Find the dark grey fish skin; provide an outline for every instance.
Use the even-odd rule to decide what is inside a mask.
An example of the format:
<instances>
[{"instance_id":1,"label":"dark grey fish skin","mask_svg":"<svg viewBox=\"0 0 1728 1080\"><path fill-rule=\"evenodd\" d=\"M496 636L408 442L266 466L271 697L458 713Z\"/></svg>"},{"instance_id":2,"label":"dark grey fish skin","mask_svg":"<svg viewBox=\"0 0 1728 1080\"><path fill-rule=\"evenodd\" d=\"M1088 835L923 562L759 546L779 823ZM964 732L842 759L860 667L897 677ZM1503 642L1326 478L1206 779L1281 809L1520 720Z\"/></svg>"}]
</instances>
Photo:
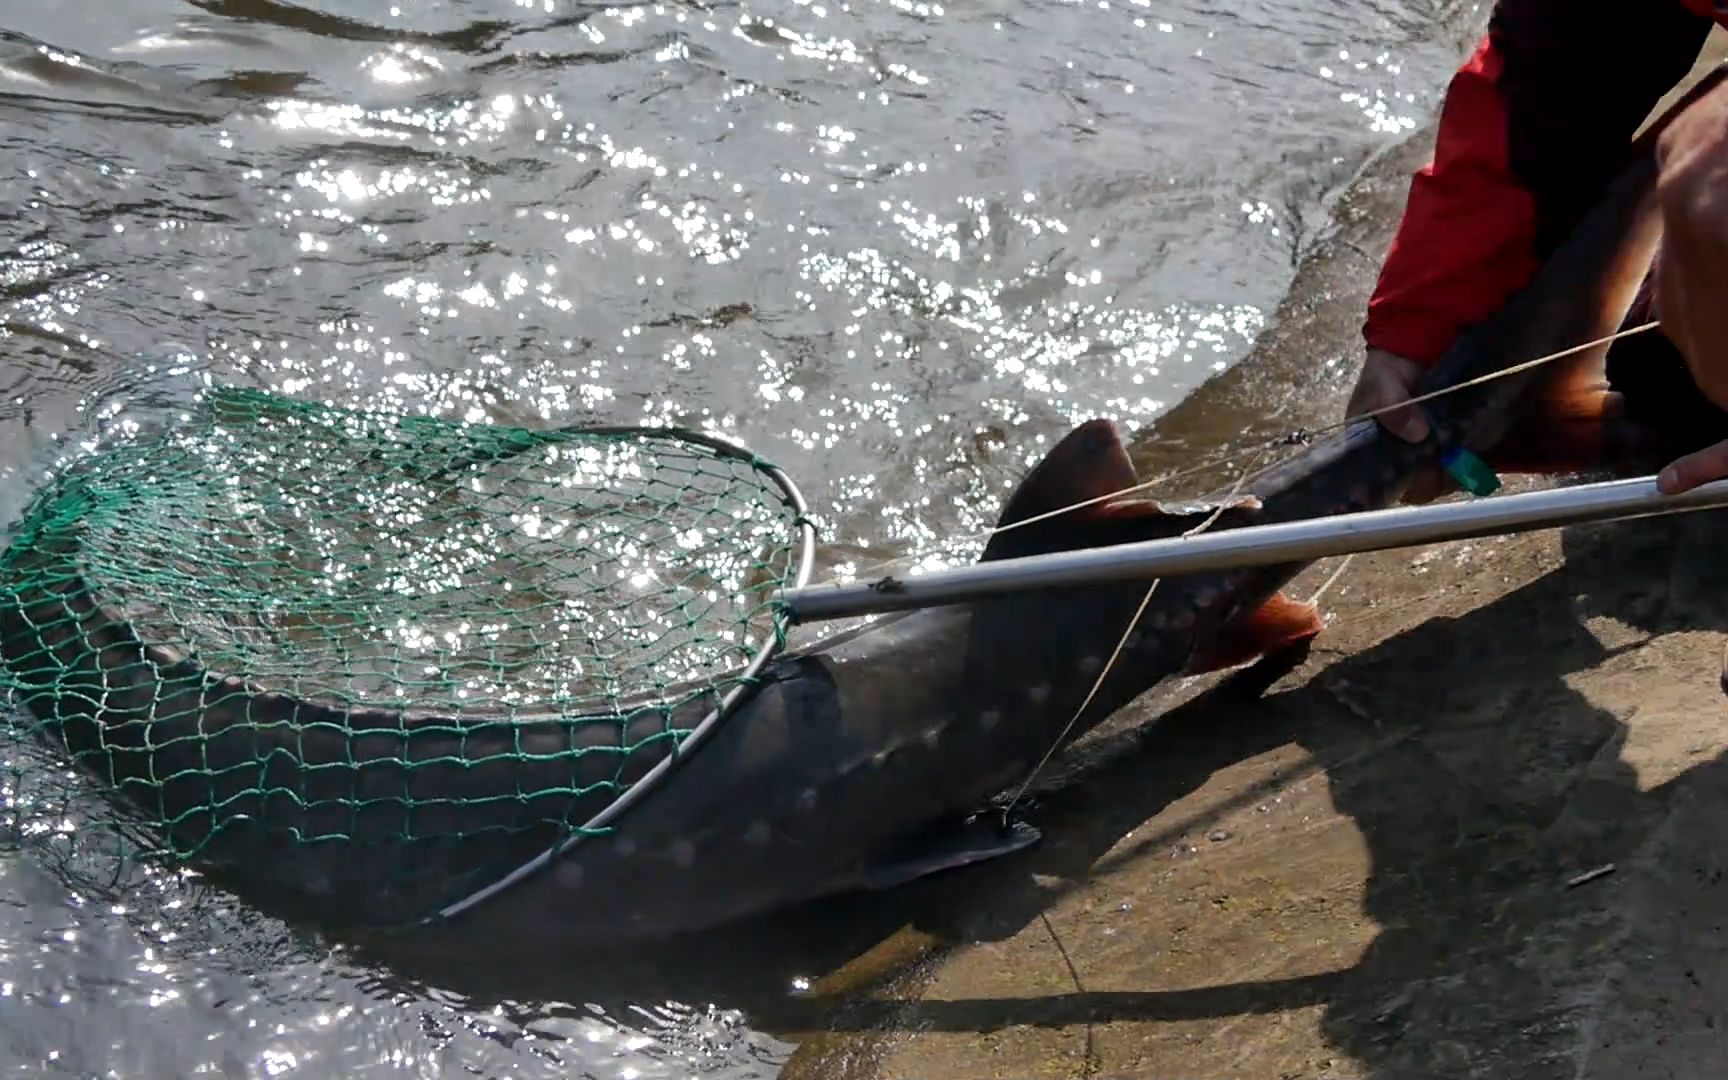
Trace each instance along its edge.
<instances>
[{"instance_id":1,"label":"dark grey fish skin","mask_svg":"<svg viewBox=\"0 0 1728 1080\"><path fill-rule=\"evenodd\" d=\"M761 685L703 746L619 820L616 834L586 840L456 918L551 944L603 943L698 930L828 894L892 883L1022 846L1026 833L993 838L958 824L1025 773L1054 744L1071 740L1221 642L1305 567L1304 563L1166 579L1082 715L1072 721L1141 601L1143 587L1108 585L1072 588L904 614L780 657L765 669ZM528 862L606 801L555 805L496 797L516 787L568 786L568 765L519 760L478 768L440 761L527 748L565 751L583 730L556 722L406 714L299 702L209 671L143 642L70 575L53 592L0 598L0 653L44 690L21 698L89 769L195 838L221 822L204 855L236 889L328 924L385 926L417 920ZM1654 140L1665 119L1632 146L1631 165L1529 288L1461 340L1421 389L1447 388L1615 331L1657 243ZM1435 435L1408 445L1365 421L1261 474L1244 488L1256 504L1226 509L1216 529L1387 507L1451 446L1488 454L1500 443L1536 371L1461 390L1426 404ZM1113 425L1095 420L1073 431L1023 483L1003 518L1015 520L1134 482ZM1205 516L1157 514L1133 505L1064 516L997 536L986 558L1125 542L1184 531ZM334 812L242 793L267 787L348 801ZM48 695L46 655L87 694ZM208 791L212 773L234 796L216 815L198 810ZM624 765L638 776L665 752L662 739ZM407 827L445 842L391 843ZM1719 68L1667 117L1725 76ZM155 665L149 679L128 680L140 658ZM39 556L51 564L69 554L45 548Z\"/></svg>"}]
</instances>

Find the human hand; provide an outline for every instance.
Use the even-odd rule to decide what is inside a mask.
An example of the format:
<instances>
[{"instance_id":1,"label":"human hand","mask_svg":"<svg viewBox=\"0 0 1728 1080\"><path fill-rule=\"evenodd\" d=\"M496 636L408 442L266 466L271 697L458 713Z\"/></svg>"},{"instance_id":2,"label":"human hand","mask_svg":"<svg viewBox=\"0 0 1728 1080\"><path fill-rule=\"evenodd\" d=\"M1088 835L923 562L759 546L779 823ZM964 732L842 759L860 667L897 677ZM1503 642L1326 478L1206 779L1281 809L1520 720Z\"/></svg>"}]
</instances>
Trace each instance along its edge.
<instances>
[{"instance_id":1,"label":"human hand","mask_svg":"<svg viewBox=\"0 0 1728 1080\"><path fill-rule=\"evenodd\" d=\"M1684 456L1664 468L1658 475L1658 489L1662 494L1675 495L1708 482L1728 477L1728 441L1724 441Z\"/></svg>"},{"instance_id":2,"label":"human hand","mask_svg":"<svg viewBox=\"0 0 1728 1080\"><path fill-rule=\"evenodd\" d=\"M1375 419L1391 434L1408 442L1419 442L1429 435L1429 425L1425 416L1417 406L1394 407L1416 395L1414 387L1424 368L1416 362L1379 349L1369 349L1360 374L1345 411L1347 419L1376 413ZM1455 488L1450 478L1443 470L1436 468L1422 472L1414 479L1401 500L1406 503L1419 504L1430 502Z\"/></svg>"},{"instance_id":3,"label":"human hand","mask_svg":"<svg viewBox=\"0 0 1728 1080\"><path fill-rule=\"evenodd\" d=\"M1415 396L1414 387L1423 370L1419 364L1381 349L1369 349L1355 387L1346 407L1346 417L1353 418L1387 409ZM1377 415L1376 419L1388 432L1408 442L1419 442L1428 435L1428 422L1417 406L1403 406Z\"/></svg>"}]
</instances>

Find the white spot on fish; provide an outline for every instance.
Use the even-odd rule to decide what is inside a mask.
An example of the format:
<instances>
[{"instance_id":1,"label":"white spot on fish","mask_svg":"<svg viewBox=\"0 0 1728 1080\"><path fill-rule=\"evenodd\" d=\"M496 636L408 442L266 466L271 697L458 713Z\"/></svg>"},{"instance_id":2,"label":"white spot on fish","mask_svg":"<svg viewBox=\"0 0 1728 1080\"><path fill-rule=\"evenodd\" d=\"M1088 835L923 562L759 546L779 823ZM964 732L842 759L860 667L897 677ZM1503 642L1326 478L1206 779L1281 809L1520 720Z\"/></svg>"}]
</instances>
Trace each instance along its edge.
<instances>
[{"instance_id":1,"label":"white spot on fish","mask_svg":"<svg viewBox=\"0 0 1728 1080\"><path fill-rule=\"evenodd\" d=\"M871 762L875 767L880 768L886 765L893 753L893 748L885 748L878 751L871 756Z\"/></svg>"},{"instance_id":2,"label":"white spot on fish","mask_svg":"<svg viewBox=\"0 0 1728 1080\"><path fill-rule=\"evenodd\" d=\"M1047 683L1040 683L1029 688L1028 695L1034 704L1041 705L1048 700L1052 692L1052 687Z\"/></svg>"},{"instance_id":3,"label":"white spot on fish","mask_svg":"<svg viewBox=\"0 0 1728 1080\"><path fill-rule=\"evenodd\" d=\"M669 851L670 858L675 865L682 869L688 869L694 864L696 851L694 843L687 839L679 839L672 844Z\"/></svg>"},{"instance_id":4,"label":"white spot on fish","mask_svg":"<svg viewBox=\"0 0 1728 1080\"><path fill-rule=\"evenodd\" d=\"M922 742L926 748L933 750L939 746L943 729L941 725L932 727L924 732L921 737Z\"/></svg>"},{"instance_id":5,"label":"white spot on fish","mask_svg":"<svg viewBox=\"0 0 1728 1080\"><path fill-rule=\"evenodd\" d=\"M633 855L636 849L636 842L632 837L621 835L614 839L613 844L615 852L620 856L627 858Z\"/></svg>"},{"instance_id":6,"label":"white spot on fish","mask_svg":"<svg viewBox=\"0 0 1728 1080\"><path fill-rule=\"evenodd\" d=\"M759 847L767 844L771 836L771 829L766 821L756 821L747 828L743 837L744 841L747 845Z\"/></svg>"},{"instance_id":7,"label":"white spot on fish","mask_svg":"<svg viewBox=\"0 0 1728 1080\"><path fill-rule=\"evenodd\" d=\"M1210 587L1203 587L1196 591L1193 601L1195 607L1206 607L1213 603L1219 594L1217 589Z\"/></svg>"},{"instance_id":8,"label":"white spot on fish","mask_svg":"<svg viewBox=\"0 0 1728 1080\"><path fill-rule=\"evenodd\" d=\"M1138 649L1144 640L1144 633L1138 629L1129 634L1124 643L1124 648L1128 650L1134 650Z\"/></svg>"},{"instance_id":9,"label":"white spot on fish","mask_svg":"<svg viewBox=\"0 0 1728 1080\"><path fill-rule=\"evenodd\" d=\"M1001 721L1001 712L993 709L982 712L979 717L979 721L982 728L986 731L993 729Z\"/></svg>"},{"instance_id":10,"label":"white spot on fish","mask_svg":"<svg viewBox=\"0 0 1728 1080\"><path fill-rule=\"evenodd\" d=\"M1082 656L1078 663L1078 671L1088 675L1096 673L1102 667L1102 657L1095 654Z\"/></svg>"},{"instance_id":11,"label":"white spot on fish","mask_svg":"<svg viewBox=\"0 0 1728 1080\"><path fill-rule=\"evenodd\" d=\"M812 787L804 790L799 798L799 809L804 812L809 812L815 808L818 798L818 793L817 789Z\"/></svg>"},{"instance_id":12,"label":"white spot on fish","mask_svg":"<svg viewBox=\"0 0 1728 1080\"><path fill-rule=\"evenodd\" d=\"M555 873L555 879L560 887L572 890L579 888L582 884L585 874L584 866L580 863L575 861L565 861L557 866Z\"/></svg>"}]
</instances>

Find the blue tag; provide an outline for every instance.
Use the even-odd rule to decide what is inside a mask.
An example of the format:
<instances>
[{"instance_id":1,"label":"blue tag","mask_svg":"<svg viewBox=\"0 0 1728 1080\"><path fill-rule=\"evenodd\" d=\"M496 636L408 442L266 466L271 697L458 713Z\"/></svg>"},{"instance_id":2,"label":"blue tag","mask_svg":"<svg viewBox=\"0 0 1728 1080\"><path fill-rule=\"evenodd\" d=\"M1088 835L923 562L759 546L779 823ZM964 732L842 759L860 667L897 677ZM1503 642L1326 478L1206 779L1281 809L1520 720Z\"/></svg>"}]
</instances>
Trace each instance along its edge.
<instances>
[{"instance_id":1,"label":"blue tag","mask_svg":"<svg viewBox=\"0 0 1728 1080\"><path fill-rule=\"evenodd\" d=\"M1477 496L1488 496L1500 488L1501 482L1496 473L1483 460L1463 446L1455 446L1441 453L1439 462L1465 492Z\"/></svg>"}]
</instances>

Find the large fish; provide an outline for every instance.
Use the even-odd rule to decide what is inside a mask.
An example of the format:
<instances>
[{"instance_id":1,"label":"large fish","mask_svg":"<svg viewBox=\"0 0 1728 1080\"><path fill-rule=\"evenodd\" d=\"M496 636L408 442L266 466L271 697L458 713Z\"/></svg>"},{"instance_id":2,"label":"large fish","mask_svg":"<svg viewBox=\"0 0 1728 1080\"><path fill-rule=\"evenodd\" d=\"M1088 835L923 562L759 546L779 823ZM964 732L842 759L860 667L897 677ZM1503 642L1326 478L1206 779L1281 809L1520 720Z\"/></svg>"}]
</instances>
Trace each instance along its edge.
<instances>
[{"instance_id":1,"label":"large fish","mask_svg":"<svg viewBox=\"0 0 1728 1080\"><path fill-rule=\"evenodd\" d=\"M546 941L608 941L692 931L829 894L892 884L1022 847L1036 835L1026 826L1004 832L973 814L1059 744L1077 737L1166 677L1241 663L1311 638L1321 627L1315 611L1280 594L1302 563L1165 579L1111 663L1145 593L1142 585L1077 587L902 614L779 656L738 711L606 835L585 839L457 915ZM570 741L619 735L604 724L576 730L554 719L422 716L304 702L209 671L139 637L70 573L56 586L0 602L0 648L18 679L43 681L22 700L103 777L191 833L221 824L206 852L230 882L328 921L379 926L422 916L526 863L593 811L561 797L510 798L516 790L570 788ZM1206 522L1214 530L1386 507L1448 451L1461 446L1518 471L1570 471L1637 448L1616 442L1597 351L1458 391L1425 404L1434 434L1422 444L1402 443L1368 420L1308 448L1210 505L1173 508L1134 498L1114 499L997 534L983 556L992 559L1175 535ZM1632 146L1631 164L1529 287L1451 349L1420 389L1443 389L1613 332L1625 314L1658 242L1653 138L1681 107L1725 76L1718 69ZM1093 420L1070 433L1025 477L1001 516L1006 525L1135 486L1138 478L1112 424ZM414 832L450 841L392 845L407 825L404 799L414 803ZM643 771L665 752L664 740L646 740L631 769ZM51 693L49 667L58 678L85 687L84 694ZM70 555L47 547L36 556L51 569ZM230 800L208 811L211 776ZM297 840L339 834L343 842Z\"/></svg>"}]
</instances>

